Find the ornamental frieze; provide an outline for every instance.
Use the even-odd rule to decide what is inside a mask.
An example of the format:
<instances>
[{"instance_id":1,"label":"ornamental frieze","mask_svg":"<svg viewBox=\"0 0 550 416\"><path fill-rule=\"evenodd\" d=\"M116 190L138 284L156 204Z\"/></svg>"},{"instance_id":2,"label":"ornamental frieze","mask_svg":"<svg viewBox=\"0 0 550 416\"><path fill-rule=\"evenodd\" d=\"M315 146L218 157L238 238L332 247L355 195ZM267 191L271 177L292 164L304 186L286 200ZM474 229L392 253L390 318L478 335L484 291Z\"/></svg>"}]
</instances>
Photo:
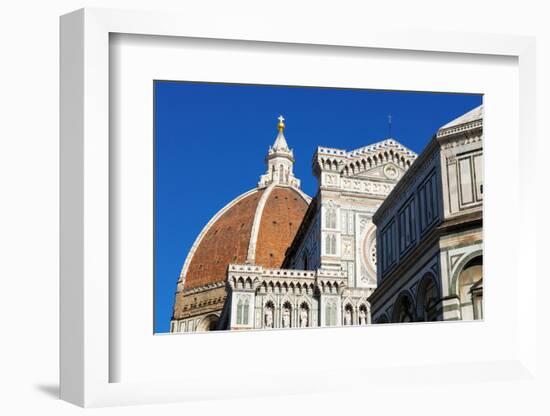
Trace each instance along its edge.
<instances>
[{"instance_id":1,"label":"ornamental frieze","mask_svg":"<svg viewBox=\"0 0 550 416\"><path fill-rule=\"evenodd\" d=\"M384 195L384 196L389 194L393 188L394 184L378 182L371 181L358 179L344 178L342 180L342 189L351 191L367 193L368 194Z\"/></svg>"}]
</instances>

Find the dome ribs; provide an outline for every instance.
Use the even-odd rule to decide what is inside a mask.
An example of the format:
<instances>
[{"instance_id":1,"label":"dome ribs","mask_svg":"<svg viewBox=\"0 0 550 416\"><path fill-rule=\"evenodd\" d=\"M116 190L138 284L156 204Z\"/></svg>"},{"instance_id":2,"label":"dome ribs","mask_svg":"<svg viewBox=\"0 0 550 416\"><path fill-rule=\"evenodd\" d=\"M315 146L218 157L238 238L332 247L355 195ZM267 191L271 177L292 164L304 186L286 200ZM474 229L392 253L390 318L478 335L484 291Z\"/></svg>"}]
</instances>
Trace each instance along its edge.
<instances>
[{"instance_id":1,"label":"dome ribs","mask_svg":"<svg viewBox=\"0 0 550 416\"><path fill-rule=\"evenodd\" d=\"M195 252L190 263L185 282L184 291L211 283L225 280L228 264L242 262L246 260L247 253L253 219L263 190L259 190L239 201L228 209L210 228L202 239Z\"/></svg>"},{"instance_id":2,"label":"dome ribs","mask_svg":"<svg viewBox=\"0 0 550 416\"><path fill-rule=\"evenodd\" d=\"M256 246L255 260L257 265L272 268L281 267L284 259L286 250L291 244L294 238L307 209L308 205L292 188L284 187L275 187L271 193L265 205L262 215Z\"/></svg>"},{"instance_id":3,"label":"dome ribs","mask_svg":"<svg viewBox=\"0 0 550 416\"><path fill-rule=\"evenodd\" d=\"M234 263L246 263L254 220L259 204L265 189L259 189L253 193L238 201L227 209L210 227L196 248L192 256L185 278L184 291L219 282L225 281L228 264ZM267 197L262 213L255 249L255 264L267 267L280 267L283 262L287 248L291 245L308 207L308 203L294 188L286 186L275 186Z\"/></svg>"}]
</instances>

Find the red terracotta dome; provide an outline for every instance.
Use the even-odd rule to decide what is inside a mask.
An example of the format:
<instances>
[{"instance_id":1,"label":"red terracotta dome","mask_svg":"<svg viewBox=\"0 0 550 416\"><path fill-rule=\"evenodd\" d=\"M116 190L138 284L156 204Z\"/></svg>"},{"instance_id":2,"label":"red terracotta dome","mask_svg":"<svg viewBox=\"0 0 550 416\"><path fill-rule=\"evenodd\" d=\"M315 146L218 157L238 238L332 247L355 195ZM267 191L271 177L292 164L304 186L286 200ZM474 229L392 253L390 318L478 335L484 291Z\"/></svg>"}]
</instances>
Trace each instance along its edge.
<instances>
[{"instance_id":1,"label":"red terracotta dome","mask_svg":"<svg viewBox=\"0 0 550 416\"><path fill-rule=\"evenodd\" d=\"M292 242L308 207L310 199L295 187L273 184L266 188L254 189L238 197L216 214L204 228L195 242L185 262L180 279L183 283L183 291L225 281L228 265L232 263L243 263L247 262L273 268L281 267L285 256L285 252Z\"/></svg>"},{"instance_id":2,"label":"red terracotta dome","mask_svg":"<svg viewBox=\"0 0 550 416\"><path fill-rule=\"evenodd\" d=\"M253 264L271 268L278 268L282 267L286 252L292 243L308 208L311 199L300 190L300 180L293 175L294 155L288 144L284 135L284 118L280 115L277 127L278 133L273 145L269 147L265 160L267 170L260 176L257 188L239 196L219 211L202 230L187 256L178 281L173 316L174 325L172 330L182 331L200 331L225 327L226 323L218 321L226 304L227 295L225 282L229 264Z\"/></svg>"}]
</instances>

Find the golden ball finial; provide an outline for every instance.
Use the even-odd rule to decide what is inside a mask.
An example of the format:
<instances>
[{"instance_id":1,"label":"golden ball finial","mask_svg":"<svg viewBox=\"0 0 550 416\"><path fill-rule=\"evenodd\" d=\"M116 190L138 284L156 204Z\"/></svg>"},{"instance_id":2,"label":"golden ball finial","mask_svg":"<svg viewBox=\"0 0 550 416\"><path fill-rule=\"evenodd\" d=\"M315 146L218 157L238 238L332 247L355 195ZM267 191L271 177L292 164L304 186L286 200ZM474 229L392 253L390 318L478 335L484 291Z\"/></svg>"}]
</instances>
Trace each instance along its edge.
<instances>
[{"instance_id":1,"label":"golden ball finial","mask_svg":"<svg viewBox=\"0 0 550 416\"><path fill-rule=\"evenodd\" d=\"M283 131L285 127L284 120L285 120L283 116L281 114L278 118L279 122L278 124L278 128L279 132L281 132Z\"/></svg>"}]
</instances>

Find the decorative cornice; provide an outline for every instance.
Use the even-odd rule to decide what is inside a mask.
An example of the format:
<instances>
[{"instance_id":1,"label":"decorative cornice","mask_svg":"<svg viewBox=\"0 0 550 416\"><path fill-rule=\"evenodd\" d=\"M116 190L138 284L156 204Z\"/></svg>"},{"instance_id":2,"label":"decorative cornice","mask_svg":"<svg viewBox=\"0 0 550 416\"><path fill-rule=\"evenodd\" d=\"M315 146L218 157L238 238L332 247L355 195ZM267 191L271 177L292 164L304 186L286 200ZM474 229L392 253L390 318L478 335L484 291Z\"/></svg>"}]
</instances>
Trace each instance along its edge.
<instances>
[{"instance_id":1,"label":"decorative cornice","mask_svg":"<svg viewBox=\"0 0 550 416\"><path fill-rule=\"evenodd\" d=\"M316 155L321 155L343 157L350 160L355 158L362 157L369 154L375 154L382 150L388 149L388 150L392 148L412 157L416 157L416 153L406 147L394 139L392 137L354 150L348 151L342 149L332 148L321 146L317 147Z\"/></svg>"},{"instance_id":2,"label":"decorative cornice","mask_svg":"<svg viewBox=\"0 0 550 416\"><path fill-rule=\"evenodd\" d=\"M308 270L282 269L265 268L257 265L243 264L230 264L228 270L227 283L230 289L234 289L236 283L240 280L247 282L247 286L238 290L250 291L256 290L262 283L271 283L283 285L294 285L303 284L312 285L322 293L325 293L325 288L334 286L343 291L347 284L347 271L317 269L316 271Z\"/></svg>"},{"instance_id":3,"label":"decorative cornice","mask_svg":"<svg viewBox=\"0 0 550 416\"><path fill-rule=\"evenodd\" d=\"M441 144L441 148L445 150L446 149L453 148L461 146L472 143L476 143L482 141L483 137L482 132L482 128L478 127L478 128L471 130L467 130L451 135L438 138Z\"/></svg>"},{"instance_id":4,"label":"decorative cornice","mask_svg":"<svg viewBox=\"0 0 550 416\"><path fill-rule=\"evenodd\" d=\"M479 119L473 121L448 128L438 130L435 137L440 138L474 129L483 127L483 119Z\"/></svg>"},{"instance_id":5,"label":"decorative cornice","mask_svg":"<svg viewBox=\"0 0 550 416\"><path fill-rule=\"evenodd\" d=\"M316 152L313 157L313 168L314 174L318 176L323 172L332 172L337 173L342 177L355 177L358 173L362 173L391 162L402 169L406 170L413 163L417 156L416 153L402 145L394 139L388 139L366 146L348 152L344 150L324 147L318 147Z\"/></svg>"},{"instance_id":6,"label":"decorative cornice","mask_svg":"<svg viewBox=\"0 0 550 416\"><path fill-rule=\"evenodd\" d=\"M185 290L182 291L185 296L194 294L206 291L215 289L220 288L225 286L225 282L224 281L220 281L218 282L210 283L206 285L200 286Z\"/></svg>"}]
</instances>

